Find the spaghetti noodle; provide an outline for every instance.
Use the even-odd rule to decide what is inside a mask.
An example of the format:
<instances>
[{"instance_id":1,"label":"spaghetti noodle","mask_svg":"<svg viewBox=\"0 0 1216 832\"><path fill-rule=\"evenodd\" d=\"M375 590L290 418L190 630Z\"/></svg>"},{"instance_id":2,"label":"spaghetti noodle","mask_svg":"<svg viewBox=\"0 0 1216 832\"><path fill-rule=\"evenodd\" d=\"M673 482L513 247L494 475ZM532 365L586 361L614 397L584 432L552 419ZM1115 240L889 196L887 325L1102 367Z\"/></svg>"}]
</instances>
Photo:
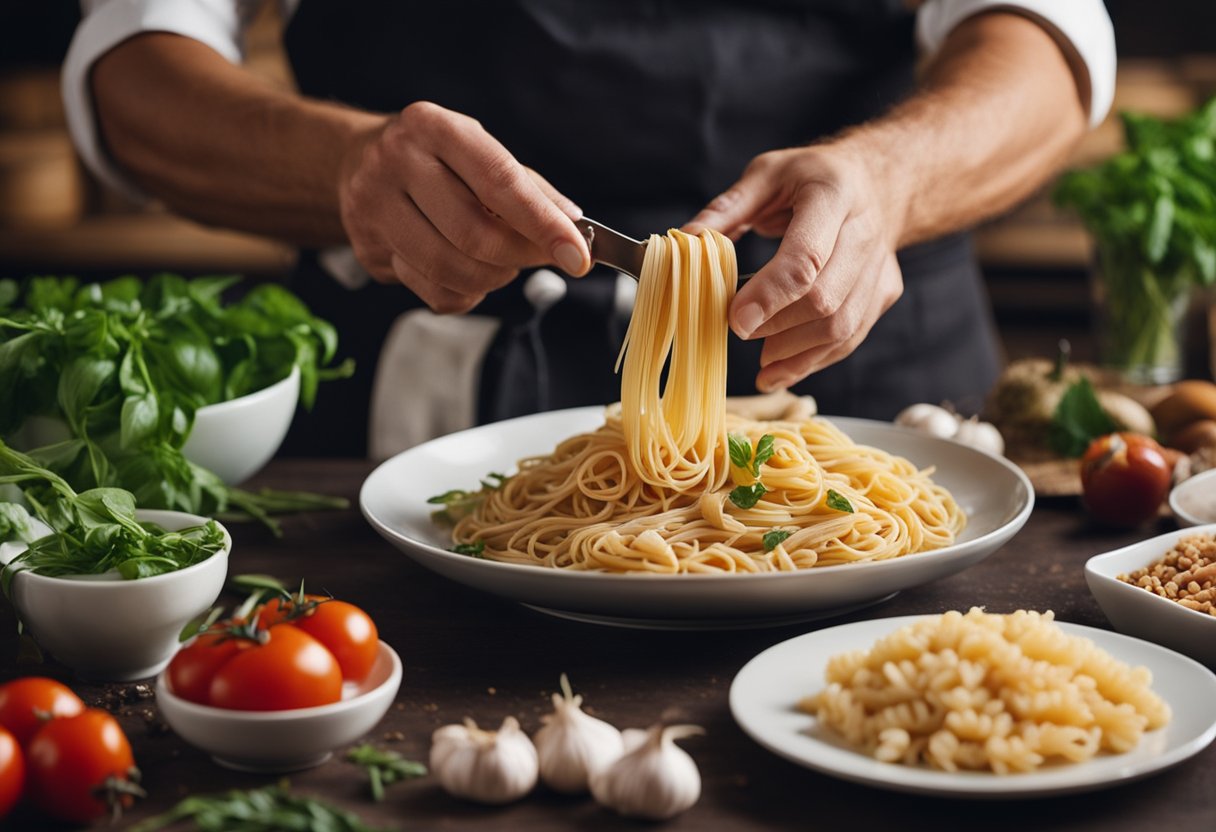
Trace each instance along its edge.
<instances>
[{"instance_id":1,"label":"spaghetti noodle","mask_svg":"<svg viewBox=\"0 0 1216 832\"><path fill-rule=\"evenodd\" d=\"M571 569L655 573L769 572L890 558L951 545L966 519L948 492L906 460L853 442L826 420L755 421L726 413L727 309L736 289L737 271L732 242L711 230L696 237L675 230L649 238L634 312L617 367L622 369L621 403L608 408L602 428L564 440L550 455L521 460L518 473L476 494L470 512L455 520L453 540L493 560Z\"/></svg>"}]
</instances>

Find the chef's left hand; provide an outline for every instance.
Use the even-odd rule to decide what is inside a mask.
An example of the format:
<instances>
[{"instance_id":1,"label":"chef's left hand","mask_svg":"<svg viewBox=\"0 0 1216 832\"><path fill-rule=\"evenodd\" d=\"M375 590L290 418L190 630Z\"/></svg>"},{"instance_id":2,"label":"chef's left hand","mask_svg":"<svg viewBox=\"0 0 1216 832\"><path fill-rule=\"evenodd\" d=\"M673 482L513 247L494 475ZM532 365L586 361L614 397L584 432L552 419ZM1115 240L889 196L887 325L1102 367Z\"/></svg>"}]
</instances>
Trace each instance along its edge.
<instances>
[{"instance_id":1,"label":"chef's left hand","mask_svg":"<svg viewBox=\"0 0 1216 832\"><path fill-rule=\"evenodd\" d=\"M765 391L783 388L848 356L864 339L877 320L903 294L902 276L894 254L902 217L894 200L884 204L881 177L857 150L842 144L826 144L767 152L753 159L738 182L711 202L685 227L688 231L711 227L736 240L750 230L767 237L783 237L777 254L737 294L730 310L730 326L742 339L765 338L757 387Z\"/></svg>"}]
</instances>

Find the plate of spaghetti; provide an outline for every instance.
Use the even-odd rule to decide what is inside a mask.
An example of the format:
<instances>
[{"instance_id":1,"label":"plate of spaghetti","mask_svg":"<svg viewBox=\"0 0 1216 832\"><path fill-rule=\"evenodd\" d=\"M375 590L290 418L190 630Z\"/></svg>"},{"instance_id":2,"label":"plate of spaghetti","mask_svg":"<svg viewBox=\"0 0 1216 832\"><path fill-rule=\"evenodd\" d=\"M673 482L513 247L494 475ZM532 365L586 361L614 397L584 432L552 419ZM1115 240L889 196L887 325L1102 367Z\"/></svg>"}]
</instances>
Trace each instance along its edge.
<instances>
[{"instance_id":1,"label":"plate of spaghetti","mask_svg":"<svg viewBox=\"0 0 1216 832\"><path fill-rule=\"evenodd\" d=\"M603 623L688 628L768 625L839 614L966 568L995 552L1026 522L1033 504L1032 487L1017 466L964 446L880 422L795 414L746 415L728 410L726 392L727 311L738 275L730 240L709 230L696 237L673 230L650 238L634 311L618 365L622 378L619 404L531 415L467 430L427 442L385 461L365 482L359 499L364 516L381 535L422 565L459 582L554 613Z\"/></svg>"}]
</instances>

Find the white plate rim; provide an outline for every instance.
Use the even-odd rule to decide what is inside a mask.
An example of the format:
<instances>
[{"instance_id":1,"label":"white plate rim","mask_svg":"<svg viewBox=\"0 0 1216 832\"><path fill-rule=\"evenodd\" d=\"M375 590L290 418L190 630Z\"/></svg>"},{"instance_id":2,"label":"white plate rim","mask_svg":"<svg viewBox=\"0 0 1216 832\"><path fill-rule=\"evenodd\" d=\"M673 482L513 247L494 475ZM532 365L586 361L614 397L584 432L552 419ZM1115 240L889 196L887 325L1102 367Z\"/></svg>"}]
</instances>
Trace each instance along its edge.
<instances>
[{"instance_id":1,"label":"white plate rim","mask_svg":"<svg viewBox=\"0 0 1216 832\"><path fill-rule=\"evenodd\" d=\"M385 477L402 453L381 462L367 477L360 488L359 506L364 518L381 535L407 545L421 548L429 555L463 563L472 560L478 569L518 574L545 574L551 580L591 581L601 583L615 581L667 581L687 585L727 582L734 585L741 581L758 582L788 579L787 573L680 574L625 574L556 569L539 566L470 558L403 533L381 519L368 506L378 477ZM1020 482L1025 500L1005 523L981 535L942 549L919 554L925 556L952 555L961 547L978 548L1003 535L1011 527L1021 529L1032 511L1035 503L1034 489L1028 477L1021 468L1005 458L974 451L1001 465ZM902 557L883 560L832 565L803 570L800 575L826 574L830 572L880 569L893 572L916 568L915 557ZM856 422L880 424L894 431L912 434L927 441L954 442L929 436L898 425L851 417L822 416L834 424ZM549 415L568 414L573 418L594 411L602 414L603 406L588 406L532 415ZM444 439L531 417L524 416L472 428L439 438Z\"/></svg>"},{"instance_id":2,"label":"white plate rim","mask_svg":"<svg viewBox=\"0 0 1216 832\"><path fill-rule=\"evenodd\" d=\"M877 788L916 794L979 799L1036 798L1098 790L1137 780L1179 764L1204 750L1216 737L1216 676L1199 662L1157 644L1107 630L1065 622L1057 622L1068 634L1084 636L1120 658L1119 647L1133 646L1153 658L1151 670L1171 665L1193 675L1208 686L1212 713L1204 731L1169 744L1160 754L1119 766L1118 755L1107 755L1088 762L1005 776L979 772L951 773L932 769L879 762L863 752L843 745L835 745L797 731L795 743L772 737L756 723L757 706L748 700L747 686L785 653L796 653L812 642L831 641L830 654L870 646L876 638L931 615L909 615L863 620L814 631L779 642L754 656L737 672L729 691L729 706L735 722L753 741L772 753L798 765L826 775ZM811 681L805 691L792 690L786 705L793 710L799 697L813 693L823 684L822 679ZM1165 693L1155 688L1170 704L1177 720L1177 708ZM849 644L841 634L855 638L859 644ZM1098 776L1109 767L1114 776ZM813 724L815 718L804 714L806 723Z\"/></svg>"}]
</instances>

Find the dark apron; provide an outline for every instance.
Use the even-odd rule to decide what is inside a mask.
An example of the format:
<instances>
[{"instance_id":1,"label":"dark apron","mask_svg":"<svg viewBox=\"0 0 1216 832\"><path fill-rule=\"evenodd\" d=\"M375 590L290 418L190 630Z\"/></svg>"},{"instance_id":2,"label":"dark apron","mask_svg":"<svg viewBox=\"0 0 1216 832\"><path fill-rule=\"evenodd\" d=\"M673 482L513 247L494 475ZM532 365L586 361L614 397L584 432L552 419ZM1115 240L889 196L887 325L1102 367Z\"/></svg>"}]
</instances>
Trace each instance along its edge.
<instances>
[{"instance_id":1,"label":"dark apron","mask_svg":"<svg viewBox=\"0 0 1216 832\"><path fill-rule=\"evenodd\" d=\"M640 238L682 224L737 179L754 155L806 143L884 112L913 86L913 20L898 0L820 0L746 3L558 0L403 2L303 0L285 32L289 55L302 93L390 113L423 99L475 117L523 163L536 169L595 218ZM824 413L888 418L911 401L975 401L995 378L997 362L990 316L969 240L960 234L900 252L906 292L850 358L798 384L796 392L815 395ZM613 273L599 268L588 279L568 281L569 293L539 323L546 379L537 378L534 338L526 337L533 314L517 282L491 295L473 313L498 317L505 322L483 362L478 412L482 422L552 408L611 402L619 397L619 379L611 372L624 327L613 315ZM343 354L357 358L356 377L323 387L314 413L298 419L288 442L289 453L365 455L368 405L379 347L395 317L421 303L404 287L372 285L353 293L337 285L305 251L293 284L315 310L339 326ZM753 394L761 343L731 339L729 393ZM772 256L777 243L750 235L737 245L741 271L755 271Z\"/></svg>"}]
</instances>

